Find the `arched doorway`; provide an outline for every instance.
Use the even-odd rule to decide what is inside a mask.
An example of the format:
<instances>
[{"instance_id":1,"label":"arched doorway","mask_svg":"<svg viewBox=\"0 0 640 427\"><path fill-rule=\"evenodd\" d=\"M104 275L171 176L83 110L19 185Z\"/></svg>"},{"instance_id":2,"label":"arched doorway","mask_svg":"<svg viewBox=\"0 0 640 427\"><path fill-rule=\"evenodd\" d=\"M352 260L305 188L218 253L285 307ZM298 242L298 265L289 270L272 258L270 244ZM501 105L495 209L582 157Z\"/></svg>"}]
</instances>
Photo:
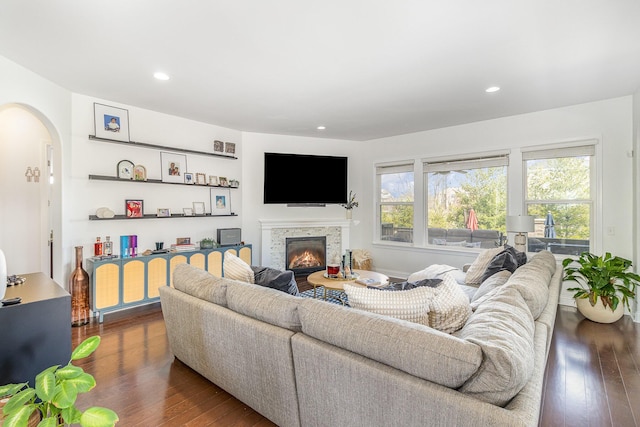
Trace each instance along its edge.
<instances>
[{"instance_id":1,"label":"arched doorway","mask_svg":"<svg viewBox=\"0 0 640 427\"><path fill-rule=\"evenodd\" d=\"M49 276L53 276L53 266L61 264L52 258L55 251L50 240L51 235L59 240L60 228L60 208L61 204L60 183L54 180L59 171L56 165L60 144L53 125L41 113L30 107L18 104L0 105L0 246L6 254L8 274L21 274L40 271Z\"/></svg>"}]
</instances>

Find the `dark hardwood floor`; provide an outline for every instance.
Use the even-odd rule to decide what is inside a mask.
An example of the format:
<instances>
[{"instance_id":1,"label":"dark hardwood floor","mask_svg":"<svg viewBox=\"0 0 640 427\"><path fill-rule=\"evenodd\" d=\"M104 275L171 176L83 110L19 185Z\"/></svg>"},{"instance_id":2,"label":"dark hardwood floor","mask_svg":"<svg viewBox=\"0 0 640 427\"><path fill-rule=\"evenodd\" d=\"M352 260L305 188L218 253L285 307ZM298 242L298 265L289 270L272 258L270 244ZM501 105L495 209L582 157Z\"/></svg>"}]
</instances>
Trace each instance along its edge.
<instances>
[{"instance_id":1,"label":"dark hardwood floor","mask_svg":"<svg viewBox=\"0 0 640 427\"><path fill-rule=\"evenodd\" d=\"M93 355L76 363L96 377L97 387L90 392L79 396L78 405L84 409L93 405L107 407L117 412L122 426L271 426L275 425L173 357L168 344L160 306L157 304L133 311L116 313L106 317L103 325L93 321L89 325L72 328L72 341L74 346L85 338L94 335L102 336L101 345ZM636 426L640 421L640 325L635 323L627 316L613 325L601 325L586 320L573 308L560 306L546 371L540 426ZM302 279L299 284L302 291L309 287Z\"/></svg>"}]
</instances>

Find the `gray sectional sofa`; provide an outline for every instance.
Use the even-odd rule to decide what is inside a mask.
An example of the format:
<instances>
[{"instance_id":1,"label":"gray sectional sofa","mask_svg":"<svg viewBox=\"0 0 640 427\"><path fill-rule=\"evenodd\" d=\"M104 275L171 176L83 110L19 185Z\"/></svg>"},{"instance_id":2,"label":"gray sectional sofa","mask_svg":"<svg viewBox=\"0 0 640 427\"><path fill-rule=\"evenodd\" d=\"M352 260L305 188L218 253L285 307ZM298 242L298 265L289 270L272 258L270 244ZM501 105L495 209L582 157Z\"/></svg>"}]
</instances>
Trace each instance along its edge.
<instances>
[{"instance_id":1,"label":"gray sectional sofa","mask_svg":"<svg viewBox=\"0 0 640 427\"><path fill-rule=\"evenodd\" d=\"M554 325L562 274L550 252L540 252L511 276L506 283L485 295L462 329L450 335L426 326L307 298L292 296L276 290L217 277L186 264L176 267L173 287L161 287L160 296L170 345L175 357L280 426L508 426L536 426L538 422L546 361Z\"/></svg>"}]
</instances>

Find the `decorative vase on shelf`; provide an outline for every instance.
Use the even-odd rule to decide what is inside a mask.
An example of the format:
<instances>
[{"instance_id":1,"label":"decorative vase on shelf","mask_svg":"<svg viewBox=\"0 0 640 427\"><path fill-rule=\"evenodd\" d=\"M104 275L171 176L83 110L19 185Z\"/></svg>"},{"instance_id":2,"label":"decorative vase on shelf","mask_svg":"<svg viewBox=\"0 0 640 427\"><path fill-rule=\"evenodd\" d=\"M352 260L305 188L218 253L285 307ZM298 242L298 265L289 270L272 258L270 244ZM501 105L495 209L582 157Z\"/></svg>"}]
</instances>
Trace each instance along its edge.
<instances>
[{"instance_id":1,"label":"decorative vase on shelf","mask_svg":"<svg viewBox=\"0 0 640 427\"><path fill-rule=\"evenodd\" d=\"M71 315L72 326L81 326L87 324L90 319L89 284L89 278L88 273L82 268L83 254L83 246L75 246L76 266L70 277L69 284L69 289L71 296Z\"/></svg>"},{"instance_id":2,"label":"decorative vase on shelf","mask_svg":"<svg viewBox=\"0 0 640 427\"><path fill-rule=\"evenodd\" d=\"M351 218L352 220L352 209L346 209L346 219L350 220Z\"/></svg>"}]
</instances>

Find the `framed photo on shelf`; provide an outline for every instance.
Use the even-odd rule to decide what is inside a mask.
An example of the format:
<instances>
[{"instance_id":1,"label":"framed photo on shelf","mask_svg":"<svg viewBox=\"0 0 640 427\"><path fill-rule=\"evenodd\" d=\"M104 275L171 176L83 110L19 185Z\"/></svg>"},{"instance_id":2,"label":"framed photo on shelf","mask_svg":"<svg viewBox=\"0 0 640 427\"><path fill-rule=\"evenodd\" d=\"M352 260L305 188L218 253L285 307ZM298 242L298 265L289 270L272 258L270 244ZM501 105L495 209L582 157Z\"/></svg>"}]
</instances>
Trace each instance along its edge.
<instances>
[{"instance_id":1,"label":"framed photo on shelf","mask_svg":"<svg viewBox=\"0 0 640 427\"><path fill-rule=\"evenodd\" d=\"M217 186L219 185L218 178L217 176L209 175L209 185L213 186Z\"/></svg>"},{"instance_id":2,"label":"framed photo on shelf","mask_svg":"<svg viewBox=\"0 0 640 427\"><path fill-rule=\"evenodd\" d=\"M131 218L139 218L143 217L143 200L137 199L125 199L125 209L126 217Z\"/></svg>"},{"instance_id":3,"label":"framed photo on shelf","mask_svg":"<svg viewBox=\"0 0 640 427\"><path fill-rule=\"evenodd\" d=\"M114 140L125 142L130 142L128 115L128 110L96 103L94 105L95 137Z\"/></svg>"},{"instance_id":4,"label":"framed photo on shelf","mask_svg":"<svg viewBox=\"0 0 640 427\"><path fill-rule=\"evenodd\" d=\"M205 215L205 203L203 202L193 202L193 211L194 215Z\"/></svg>"},{"instance_id":5,"label":"framed photo on shelf","mask_svg":"<svg viewBox=\"0 0 640 427\"><path fill-rule=\"evenodd\" d=\"M180 238L176 238L176 244L179 245L186 245L191 244L191 240L190 237L178 237Z\"/></svg>"},{"instance_id":6,"label":"framed photo on shelf","mask_svg":"<svg viewBox=\"0 0 640 427\"><path fill-rule=\"evenodd\" d=\"M187 169L187 160L186 155L164 152L160 152L161 160L162 182L175 183L185 183L186 181L184 176Z\"/></svg>"},{"instance_id":7,"label":"framed photo on shelf","mask_svg":"<svg viewBox=\"0 0 640 427\"><path fill-rule=\"evenodd\" d=\"M171 216L170 209L168 208L158 208L157 211L157 217L169 217Z\"/></svg>"},{"instance_id":8,"label":"framed photo on shelf","mask_svg":"<svg viewBox=\"0 0 640 427\"><path fill-rule=\"evenodd\" d=\"M207 185L206 178L206 174L202 173L196 173L196 184L199 185Z\"/></svg>"},{"instance_id":9,"label":"framed photo on shelf","mask_svg":"<svg viewBox=\"0 0 640 427\"><path fill-rule=\"evenodd\" d=\"M219 185L223 187L227 187L229 186L228 181L226 177L219 177Z\"/></svg>"},{"instance_id":10,"label":"framed photo on shelf","mask_svg":"<svg viewBox=\"0 0 640 427\"><path fill-rule=\"evenodd\" d=\"M224 141L214 140L214 152L217 153L223 153L224 151Z\"/></svg>"},{"instance_id":11,"label":"framed photo on shelf","mask_svg":"<svg viewBox=\"0 0 640 427\"><path fill-rule=\"evenodd\" d=\"M215 216L216 215L231 215L230 190L228 189L220 188L210 189L211 207L211 214Z\"/></svg>"},{"instance_id":12,"label":"framed photo on shelf","mask_svg":"<svg viewBox=\"0 0 640 427\"><path fill-rule=\"evenodd\" d=\"M235 154L235 152L236 144L234 143L229 142L225 142L225 154L232 156L236 155Z\"/></svg>"},{"instance_id":13,"label":"framed photo on shelf","mask_svg":"<svg viewBox=\"0 0 640 427\"><path fill-rule=\"evenodd\" d=\"M193 216L193 209L191 208L183 208L183 215L186 216Z\"/></svg>"},{"instance_id":14,"label":"framed photo on shelf","mask_svg":"<svg viewBox=\"0 0 640 427\"><path fill-rule=\"evenodd\" d=\"M184 173L184 183L187 184L193 184L195 183L193 173Z\"/></svg>"},{"instance_id":15,"label":"framed photo on shelf","mask_svg":"<svg viewBox=\"0 0 640 427\"><path fill-rule=\"evenodd\" d=\"M133 179L136 181L147 181L147 175L146 168L142 165L135 165L133 169Z\"/></svg>"}]
</instances>

